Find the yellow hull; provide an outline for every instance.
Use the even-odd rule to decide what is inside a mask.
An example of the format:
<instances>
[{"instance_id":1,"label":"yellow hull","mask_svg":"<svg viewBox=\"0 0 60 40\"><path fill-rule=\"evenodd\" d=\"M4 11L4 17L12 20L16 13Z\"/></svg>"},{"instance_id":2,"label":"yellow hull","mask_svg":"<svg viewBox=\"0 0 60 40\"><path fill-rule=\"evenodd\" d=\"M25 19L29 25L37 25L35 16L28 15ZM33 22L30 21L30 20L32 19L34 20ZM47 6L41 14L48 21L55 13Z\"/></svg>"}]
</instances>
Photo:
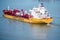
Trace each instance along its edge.
<instances>
[{"instance_id":1,"label":"yellow hull","mask_svg":"<svg viewBox=\"0 0 60 40\"><path fill-rule=\"evenodd\" d=\"M49 18L39 19L32 18L26 19L27 18L17 17L13 16L4 14L4 17L11 19L17 20L30 23L47 23L48 24L52 22L53 20L53 18Z\"/></svg>"}]
</instances>

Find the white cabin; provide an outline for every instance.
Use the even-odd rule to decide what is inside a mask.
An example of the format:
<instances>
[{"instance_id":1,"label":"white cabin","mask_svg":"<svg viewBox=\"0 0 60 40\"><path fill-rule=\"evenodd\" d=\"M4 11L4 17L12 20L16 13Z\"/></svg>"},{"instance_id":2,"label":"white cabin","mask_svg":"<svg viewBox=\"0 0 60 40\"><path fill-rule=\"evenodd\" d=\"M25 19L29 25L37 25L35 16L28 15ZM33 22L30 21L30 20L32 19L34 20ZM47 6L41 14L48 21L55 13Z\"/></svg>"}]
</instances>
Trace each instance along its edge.
<instances>
[{"instance_id":1,"label":"white cabin","mask_svg":"<svg viewBox=\"0 0 60 40\"><path fill-rule=\"evenodd\" d=\"M35 8L35 6L31 11L30 9L31 14L33 17L34 18L40 19L45 18L50 18L50 17L47 11L43 5L42 7L42 4L37 7L39 8Z\"/></svg>"}]
</instances>

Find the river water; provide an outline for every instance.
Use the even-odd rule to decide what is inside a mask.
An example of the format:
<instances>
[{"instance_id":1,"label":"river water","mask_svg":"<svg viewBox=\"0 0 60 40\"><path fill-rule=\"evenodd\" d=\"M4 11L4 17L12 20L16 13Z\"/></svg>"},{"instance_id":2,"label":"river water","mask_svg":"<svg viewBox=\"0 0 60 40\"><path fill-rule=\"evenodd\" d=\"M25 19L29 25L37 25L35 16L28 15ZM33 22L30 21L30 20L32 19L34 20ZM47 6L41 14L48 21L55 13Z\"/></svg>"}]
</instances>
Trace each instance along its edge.
<instances>
[{"instance_id":1,"label":"river water","mask_svg":"<svg viewBox=\"0 0 60 40\"><path fill-rule=\"evenodd\" d=\"M60 15L59 17L60 13L60 0L0 0L0 40L60 40ZM18 21L7 19L3 17L3 12L2 11L3 9L7 9L8 6L10 6L10 9L20 9L18 10L23 9L29 11L31 9L35 6L36 7L38 7L38 4L42 2L43 4L44 2L44 5L45 7L53 18L54 19L52 23L48 25L46 24L31 24Z\"/></svg>"}]
</instances>

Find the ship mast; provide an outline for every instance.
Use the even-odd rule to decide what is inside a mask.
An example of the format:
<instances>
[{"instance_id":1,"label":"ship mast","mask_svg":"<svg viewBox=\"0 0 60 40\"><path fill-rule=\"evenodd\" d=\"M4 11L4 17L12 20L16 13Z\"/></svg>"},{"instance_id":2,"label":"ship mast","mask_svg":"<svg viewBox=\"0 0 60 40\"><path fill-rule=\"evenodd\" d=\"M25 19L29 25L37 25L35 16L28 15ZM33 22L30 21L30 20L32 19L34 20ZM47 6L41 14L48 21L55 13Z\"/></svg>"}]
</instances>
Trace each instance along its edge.
<instances>
[{"instance_id":1,"label":"ship mast","mask_svg":"<svg viewBox=\"0 0 60 40\"><path fill-rule=\"evenodd\" d=\"M8 7L8 11L10 9L9 5Z\"/></svg>"}]
</instances>

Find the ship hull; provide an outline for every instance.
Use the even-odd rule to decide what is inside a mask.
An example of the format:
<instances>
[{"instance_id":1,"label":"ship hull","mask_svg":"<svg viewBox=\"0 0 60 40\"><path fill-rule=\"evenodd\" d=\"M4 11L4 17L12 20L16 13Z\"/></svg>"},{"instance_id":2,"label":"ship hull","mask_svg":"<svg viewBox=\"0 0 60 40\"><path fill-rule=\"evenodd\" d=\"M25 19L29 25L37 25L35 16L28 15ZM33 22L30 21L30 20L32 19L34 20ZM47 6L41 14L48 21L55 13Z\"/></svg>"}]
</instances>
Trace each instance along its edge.
<instances>
[{"instance_id":1,"label":"ship hull","mask_svg":"<svg viewBox=\"0 0 60 40\"><path fill-rule=\"evenodd\" d=\"M47 18L41 19L31 18L27 19L22 17L11 16L11 15L4 14L4 17L10 19L16 20L29 23L47 23L48 24L52 22L53 20L53 18Z\"/></svg>"}]
</instances>

